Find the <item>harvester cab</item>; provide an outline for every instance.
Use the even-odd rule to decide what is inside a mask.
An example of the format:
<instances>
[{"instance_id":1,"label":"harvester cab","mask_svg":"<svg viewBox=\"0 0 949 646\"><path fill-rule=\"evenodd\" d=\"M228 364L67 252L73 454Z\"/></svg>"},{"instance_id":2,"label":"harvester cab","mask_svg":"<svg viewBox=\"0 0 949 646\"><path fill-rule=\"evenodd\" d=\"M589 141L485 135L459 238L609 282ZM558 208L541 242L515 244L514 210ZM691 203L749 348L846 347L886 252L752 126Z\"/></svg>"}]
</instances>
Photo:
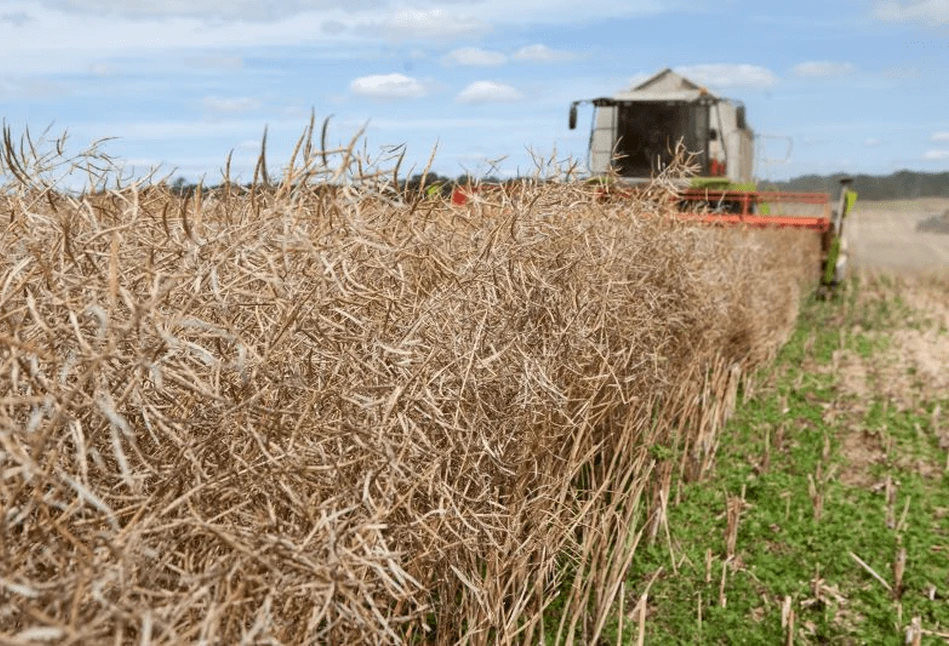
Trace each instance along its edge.
<instances>
[{"instance_id":1,"label":"harvester cab","mask_svg":"<svg viewBox=\"0 0 949 646\"><path fill-rule=\"evenodd\" d=\"M811 229L820 234L823 252L822 284L829 288L839 283L845 275L847 256L843 235L843 223L856 198L856 193L849 190L850 181L843 181L837 208L833 209L827 193L758 192L754 179L754 158L755 136L747 122L745 106L738 101L714 95L711 91L666 68L630 90L612 97L572 102L569 114L569 129L576 129L580 104L591 104L594 109L590 138L588 163L592 176L617 187L609 192L621 196L625 187L647 182L670 165L683 146L696 175L683 182L676 198L681 217L719 225L769 226Z\"/></svg>"},{"instance_id":2,"label":"harvester cab","mask_svg":"<svg viewBox=\"0 0 949 646\"><path fill-rule=\"evenodd\" d=\"M570 128L576 128L579 105L589 102L594 108L589 153L590 171L595 176L613 176L627 183L644 182L671 163L680 141L691 155L699 174L692 184L726 189L751 186L753 172L754 134L747 125L744 105L739 102L718 96L667 68L628 92L619 93L615 97L573 102L570 113Z\"/></svg>"}]
</instances>

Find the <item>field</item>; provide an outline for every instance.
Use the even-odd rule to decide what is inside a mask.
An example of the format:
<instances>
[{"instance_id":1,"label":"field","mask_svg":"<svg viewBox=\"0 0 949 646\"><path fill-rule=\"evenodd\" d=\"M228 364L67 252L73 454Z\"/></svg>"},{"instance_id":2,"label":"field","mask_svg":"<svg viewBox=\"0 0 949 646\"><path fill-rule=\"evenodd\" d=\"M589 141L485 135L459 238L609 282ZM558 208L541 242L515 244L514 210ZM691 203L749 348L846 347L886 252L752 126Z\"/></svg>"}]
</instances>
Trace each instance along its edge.
<instances>
[{"instance_id":1,"label":"field","mask_svg":"<svg viewBox=\"0 0 949 646\"><path fill-rule=\"evenodd\" d=\"M634 564L634 590L652 584L641 618L647 643L937 644L949 641L949 460L949 282L936 279L878 277L855 281L841 303L813 302L805 306L798 329L773 365L762 371L723 434L714 473L701 483L686 485L676 492L668 542L656 545ZM636 626L641 616L634 611L625 620Z\"/></svg>"},{"instance_id":2,"label":"field","mask_svg":"<svg viewBox=\"0 0 949 646\"><path fill-rule=\"evenodd\" d=\"M881 281L855 284L836 302L810 298L820 266L816 236L794 231L752 231L688 225L672 217L669 177L661 177L636 201L609 202L592 187L555 171L476 199L462 208L395 182L399 168L377 168L350 148L324 152L313 148L310 131L280 178L177 195L161 182L105 185L97 157L68 161L90 169L90 189L81 194L59 191L50 179L51 157L5 147L0 267L0 641L7 643L394 643L429 644L694 642L726 643L741 625L749 641L864 634L872 628L897 639L916 617L922 629L936 633L948 619L925 603L943 593L942 534L926 532L947 504L932 479L942 477L938 383L920 362L900 363L884 351L942 342L943 324L916 314L946 302L936 282L914 291ZM775 513L792 533L773 579L763 577L756 550ZM884 579L897 594L880 596L868 571L899 552L905 546L904 579ZM919 376L923 385L898 403L873 389L905 383L880 369ZM816 607L797 584L802 555L819 565ZM831 598L855 599L851 584L869 595L841 621L826 619ZM869 510L859 532L847 531L853 509ZM887 505L876 505L882 477Z\"/></svg>"},{"instance_id":3,"label":"field","mask_svg":"<svg viewBox=\"0 0 949 646\"><path fill-rule=\"evenodd\" d=\"M848 224L851 249L855 256L855 263L858 268L900 274L944 270L949 266L949 199L939 198L923 198L918 200L858 202L854 214Z\"/></svg>"}]
</instances>

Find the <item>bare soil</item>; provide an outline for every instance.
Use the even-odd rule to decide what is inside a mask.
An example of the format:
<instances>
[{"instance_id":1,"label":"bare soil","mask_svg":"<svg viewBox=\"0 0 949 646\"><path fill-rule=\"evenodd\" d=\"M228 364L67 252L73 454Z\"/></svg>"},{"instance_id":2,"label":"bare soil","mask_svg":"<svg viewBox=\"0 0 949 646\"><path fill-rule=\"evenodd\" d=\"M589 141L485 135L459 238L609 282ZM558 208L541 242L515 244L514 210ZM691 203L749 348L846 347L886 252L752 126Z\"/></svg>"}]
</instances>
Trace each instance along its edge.
<instances>
[{"instance_id":1,"label":"bare soil","mask_svg":"<svg viewBox=\"0 0 949 646\"><path fill-rule=\"evenodd\" d=\"M880 342L885 348L866 358L851 350L841 351L839 359L840 385L852 393L860 395L875 391L894 401L921 396L928 398L949 392L949 278L908 276L895 279L894 285L884 287L875 285L873 279L865 277L868 293L862 298L885 298L878 291L886 290L909 310L909 317L895 329L884 332L856 330L872 340Z\"/></svg>"},{"instance_id":2,"label":"bare soil","mask_svg":"<svg viewBox=\"0 0 949 646\"><path fill-rule=\"evenodd\" d=\"M949 272L949 198L922 198L916 200L894 201L858 201L853 212L846 222L845 231L855 268L902 273Z\"/></svg>"},{"instance_id":3,"label":"bare soil","mask_svg":"<svg viewBox=\"0 0 949 646\"><path fill-rule=\"evenodd\" d=\"M896 328L883 331L855 328L855 332L863 336L878 348L868 355L849 349L838 350L829 369L836 373L838 387L844 400L850 402L850 413L863 414L871 401L882 396L887 404L902 410L913 410L923 401L940 401L949 391L949 279L931 276L896 276L891 282L881 281L864 274L865 285L859 299L863 302L886 299L906 308L905 315L898 317ZM841 437L841 450L849 462L840 479L847 484L870 485L869 467L885 459L887 449L878 429L868 429L855 424L850 432ZM930 424L938 436L941 449L949 448L949 426L941 409L937 406ZM920 463L910 466L923 475L934 475L941 472L943 465Z\"/></svg>"},{"instance_id":4,"label":"bare soil","mask_svg":"<svg viewBox=\"0 0 949 646\"><path fill-rule=\"evenodd\" d=\"M853 270L869 288L861 298L886 298L882 291L891 291L913 314L897 328L887 332L883 350L866 357L852 350L839 350L834 362L840 390L852 397L858 409L874 395L881 395L898 407L910 408L922 399L936 398L949 391L949 240L949 198L924 198L904 201L859 201L847 223L845 232L850 250ZM849 466L840 478L853 484L867 484L868 467L884 458L886 451L879 434L855 427L851 433L841 438L843 453L849 458ZM896 285L870 287L875 276L890 276ZM949 428L939 428L941 443L949 446ZM879 332L860 331L872 340L879 341Z\"/></svg>"}]
</instances>

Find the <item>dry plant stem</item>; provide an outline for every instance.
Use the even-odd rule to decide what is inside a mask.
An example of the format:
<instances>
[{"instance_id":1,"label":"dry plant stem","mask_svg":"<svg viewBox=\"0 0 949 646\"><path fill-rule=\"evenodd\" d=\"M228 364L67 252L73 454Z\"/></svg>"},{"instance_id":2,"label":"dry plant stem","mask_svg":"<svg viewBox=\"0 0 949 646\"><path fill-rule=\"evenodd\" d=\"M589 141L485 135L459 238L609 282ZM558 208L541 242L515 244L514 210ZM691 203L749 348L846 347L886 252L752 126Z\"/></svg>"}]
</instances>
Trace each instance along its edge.
<instances>
[{"instance_id":1,"label":"dry plant stem","mask_svg":"<svg viewBox=\"0 0 949 646\"><path fill-rule=\"evenodd\" d=\"M893 529L896 523L895 512L896 492L896 488L892 480L892 476L888 474L885 481L886 516L886 525L889 529Z\"/></svg>"},{"instance_id":2,"label":"dry plant stem","mask_svg":"<svg viewBox=\"0 0 949 646\"><path fill-rule=\"evenodd\" d=\"M697 479L714 463L718 437L745 373L773 355L791 329L801 295L816 276L818 239L796 231L726 230L681 224L669 214L674 168L635 198L611 202L586 183L558 181L555 170L460 209L397 184L400 150L392 151L394 170L360 152L358 139L331 151L313 119L279 178L262 152L251 188L230 180L181 197L160 180L116 184L109 160L98 153L67 160L18 143L6 127L0 160L5 179L0 250L0 642L36 634L74 643L429 643L433 644L596 643L622 594L626 572L652 517L660 520L675 565L665 517L672 471ZM89 190L81 195L58 189L53 178L71 168L89 168ZM557 620L544 625L557 599Z\"/></svg>"},{"instance_id":3,"label":"dry plant stem","mask_svg":"<svg viewBox=\"0 0 949 646\"><path fill-rule=\"evenodd\" d=\"M893 565L894 573L893 595L896 600L901 598L903 591L903 578L905 570L907 554L906 549L900 545Z\"/></svg>"},{"instance_id":4,"label":"dry plant stem","mask_svg":"<svg viewBox=\"0 0 949 646\"><path fill-rule=\"evenodd\" d=\"M865 562L852 552L849 552L850 556L866 571L878 581L888 591L892 593L893 590L889 583L877 573Z\"/></svg>"},{"instance_id":5,"label":"dry plant stem","mask_svg":"<svg viewBox=\"0 0 949 646\"><path fill-rule=\"evenodd\" d=\"M793 646L795 629L796 615L795 611L793 607L793 602L791 596L786 596L782 604L781 613L781 627L785 632L785 646Z\"/></svg>"},{"instance_id":6,"label":"dry plant stem","mask_svg":"<svg viewBox=\"0 0 949 646\"><path fill-rule=\"evenodd\" d=\"M617 644L623 644L623 633L625 614L625 581L621 583L620 589L619 604L617 619L618 619L617 632Z\"/></svg>"},{"instance_id":7,"label":"dry plant stem","mask_svg":"<svg viewBox=\"0 0 949 646\"><path fill-rule=\"evenodd\" d=\"M742 497L726 496L726 560L729 561L734 557L741 514L744 505L744 501Z\"/></svg>"},{"instance_id":8,"label":"dry plant stem","mask_svg":"<svg viewBox=\"0 0 949 646\"><path fill-rule=\"evenodd\" d=\"M678 575L678 567L676 563L676 558L673 546L671 532L668 525L668 517L666 511L668 504L668 486L664 486L659 492L660 498L660 504L662 511L661 515L663 520L663 526L668 550L670 554L670 560L674 575Z\"/></svg>"},{"instance_id":9,"label":"dry plant stem","mask_svg":"<svg viewBox=\"0 0 949 646\"><path fill-rule=\"evenodd\" d=\"M638 615L638 627L637 646L644 646L645 642L646 626L647 600L647 596L643 595L638 606L639 610Z\"/></svg>"},{"instance_id":10,"label":"dry plant stem","mask_svg":"<svg viewBox=\"0 0 949 646\"><path fill-rule=\"evenodd\" d=\"M764 452L761 467L761 472L766 472L770 469L771 451L771 427L769 426L765 428L764 447Z\"/></svg>"},{"instance_id":11,"label":"dry plant stem","mask_svg":"<svg viewBox=\"0 0 949 646\"><path fill-rule=\"evenodd\" d=\"M895 531L899 534L903 533L906 528L906 522L912 498L911 496L907 496L899 519L896 524Z\"/></svg>"},{"instance_id":12,"label":"dry plant stem","mask_svg":"<svg viewBox=\"0 0 949 646\"><path fill-rule=\"evenodd\" d=\"M636 618L638 631L637 643L640 644L644 642L645 636L645 624L648 606L648 597L651 587L663 572L663 568L661 567L654 572L645 585L636 605L631 614ZM622 626L623 624L622 603L620 607L619 627L617 643L622 643Z\"/></svg>"},{"instance_id":13,"label":"dry plant stem","mask_svg":"<svg viewBox=\"0 0 949 646\"><path fill-rule=\"evenodd\" d=\"M922 642L922 636L924 632L933 636L932 632L922 630L922 625L921 618L917 616L912 618L910 625L906 628L906 637L905 642L913 646L920 646ZM945 635L940 635L941 637L945 637Z\"/></svg>"},{"instance_id":14,"label":"dry plant stem","mask_svg":"<svg viewBox=\"0 0 949 646\"><path fill-rule=\"evenodd\" d=\"M814 476L812 474L808 474L808 484L809 496L812 502L814 520L819 523L822 517L823 499L823 494L819 486L816 484ZM818 467L818 478L820 477L819 472L819 464Z\"/></svg>"}]
</instances>

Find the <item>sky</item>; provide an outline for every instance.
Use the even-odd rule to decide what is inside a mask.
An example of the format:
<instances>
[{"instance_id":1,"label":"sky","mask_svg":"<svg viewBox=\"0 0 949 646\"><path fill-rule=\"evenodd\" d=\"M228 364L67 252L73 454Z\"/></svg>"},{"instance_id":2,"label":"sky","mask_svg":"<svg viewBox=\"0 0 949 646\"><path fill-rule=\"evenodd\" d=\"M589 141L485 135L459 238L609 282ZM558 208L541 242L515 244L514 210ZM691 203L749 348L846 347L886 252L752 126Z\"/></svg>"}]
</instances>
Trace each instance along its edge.
<instances>
[{"instance_id":1,"label":"sky","mask_svg":"<svg viewBox=\"0 0 949 646\"><path fill-rule=\"evenodd\" d=\"M232 172L245 180L252 175L265 126L268 130L268 163L272 172L285 163L313 113L319 122L330 115L329 144L346 143L365 126L359 146L372 158L383 158L399 145L406 147L403 172L422 169L435 149L432 170L448 176L530 174L542 158L586 162L592 108L581 109L578 130L567 129L570 101L615 95L668 66L723 96L743 101L757 138L756 175L762 180L835 172L884 174L903 169L949 171L949 0L857 0L774 2L735 0L618 0L602 3L561 0L0 0L0 117L13 133L67 133L67 149L76 152L95 140L132 175L158 166L162 173L212 183L219 179L227 156L232 151Z\"/></svg>"}]
</instances>

